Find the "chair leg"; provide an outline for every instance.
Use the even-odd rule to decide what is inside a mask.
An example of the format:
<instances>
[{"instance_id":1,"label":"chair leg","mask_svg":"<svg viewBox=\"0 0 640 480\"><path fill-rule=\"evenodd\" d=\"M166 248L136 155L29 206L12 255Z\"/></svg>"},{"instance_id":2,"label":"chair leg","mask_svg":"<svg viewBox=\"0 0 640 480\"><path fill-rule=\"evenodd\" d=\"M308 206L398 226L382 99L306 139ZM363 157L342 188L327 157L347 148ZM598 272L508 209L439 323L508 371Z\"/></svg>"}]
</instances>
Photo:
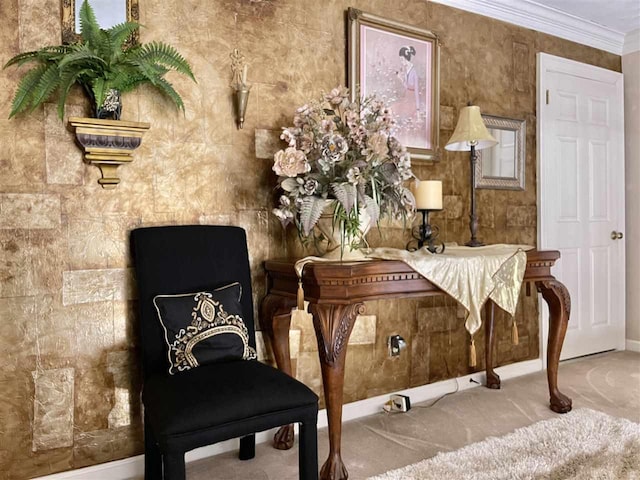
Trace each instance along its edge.
<instances>
[{"instance_id":1,"label":"chair leg","mask_svg":"<svg viewBox=\"0 0 640 480\"><path fill-rule=\"evenodd\" d=\"M255 458L255 434L251 434L241 438L240 439L239 460L247 460Z\"/></svg>"},{"instance_id":2,"label":"chair leg","mask_svg":"<svg viewBox=\"0 0 640 480\"><path fill-rule=\"evenodd\" d=\"M300 424L299 443L299 480L318 480L318 463L317 440L317 419L313 419Z\"/></svg>"},{"instance_id":3,"label":"chair leg","mask_svg":"<svg viewBox=\"0 0 640 480\"><path fill-rule=\"evenodd\" d=\"M185 472L185 468L184 453L183 452L179 453L163 454L164 480L185 480L186 476Z\"/></svg>"},{"instance_id":4,"label":"chair leg","mask_svg":"<svg viewBox=\"0 0 640 480\"><path fill-rule=\"evenodd\" d=\"M145 480L162 480L162 456L148 422L145 421L144 426L144 450L145 472Z\"/></svg>"}]
</instances>

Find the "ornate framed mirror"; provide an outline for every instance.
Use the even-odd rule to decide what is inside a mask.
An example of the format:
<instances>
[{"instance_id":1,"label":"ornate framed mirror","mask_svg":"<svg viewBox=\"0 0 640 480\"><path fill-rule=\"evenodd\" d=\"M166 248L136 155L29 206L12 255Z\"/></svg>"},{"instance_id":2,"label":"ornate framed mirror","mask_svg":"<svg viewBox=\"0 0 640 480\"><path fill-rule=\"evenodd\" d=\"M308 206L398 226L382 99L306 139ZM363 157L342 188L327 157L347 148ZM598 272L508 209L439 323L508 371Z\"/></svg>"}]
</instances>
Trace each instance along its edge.
<instances>
[{"instance_id":1,"label":"ornate framed mirror","mask_svg":"<svg viewBox=\"0 0 640 480\"><path fill-rule=\"evenodd\" d=\"M88 0L94 12L101 28L106 29L118 24L128 21L139 22L139 11L138 0ZM79 13L83 0L62 0L62 43L76 43L79 39L80 28ZM138 31L137 30L130 41L137 42Z\"/></svg>"},{"instance_id":2,"label":"ornate framed mirror","mask_svg":"<svg viewBox=\"0 0 640 480\"><path fill-rule=\"evenodd\" d=\"M483 114L482 117L488 130L499 143L492 147L478 151L478 160L476 164L475 188L494 189L524 190L525 181L526 137L526 121Z\"/></svg>"}]
</instances>

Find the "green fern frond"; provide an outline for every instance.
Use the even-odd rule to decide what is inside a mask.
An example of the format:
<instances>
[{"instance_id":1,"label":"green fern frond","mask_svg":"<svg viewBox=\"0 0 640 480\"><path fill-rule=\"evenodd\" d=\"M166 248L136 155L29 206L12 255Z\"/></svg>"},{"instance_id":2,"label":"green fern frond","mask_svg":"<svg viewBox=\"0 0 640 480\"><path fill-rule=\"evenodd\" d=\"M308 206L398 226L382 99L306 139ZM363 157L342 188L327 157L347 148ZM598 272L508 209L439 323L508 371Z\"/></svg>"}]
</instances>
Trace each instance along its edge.
<instances>
[{"instance_id":1,"label":"green fern frond","mask_svg":"<svg viewBox=\"0 0 640 480\"><path fill-rule=\"evenodd\" d=\"M106 70L108 66L104 59L99 56L95 53L85 48L65 55L58 64L59 69L64 69L72 64L80 65L84 67L91 63L92 68L102 71Z\"/></svg>"},{"instance_id":2,"label":"green fern frond","mask_svg":"<svg viewBox=\"0 0 640 480\"><path fill-rule=\"evenodd\" d=\"M115 25L106 31L109 36L115 51L122 50L124 44L131 36L140 26L140 24L133 22L126 22Z\"/></svg>"},{"instance_id":3,"label":"green fern frond","mask_svg":"<svg viewBox=\"0 0 640 480\"><path fill-rule=\"evenodd\" d=\"M167 67L152 62L144 59L139 59L141 60L133 61L129 64L134 70L138 74L144 75L148 80L148 81L154 85L156 85L157 80L161 78L169 71Z\"/></svg>"},{"instance_id":4,"label":"green fern frond","mask_svg":"<svg viewBox=\"0 0 640 480\"><path fill-rule=\"evenodd\" d=\"M111 87L124 93L132 90L140 84L148 81L146 77L132 67L118 72L115 75L110 81Z\"/></svg>"},{"instance_id":5,"label":"green fern frond","mask_svg":"<svg viewBox=\"0 0 640 480\"><path fill-rule=\"evenodd\" d=\"M31 99L31 112L42 103L46 101L59 86L60 82L60 78L57 66L54 64L50 64L45 71L44 71L34 89L33 95Z\"/></svg>"},{"instance_id":6,"label":"green fern frond","mask_svg":"<svg viewBox=\"0 0 640 480\"><path fill-rule=\"evenodd\" d=\"M9 118L27 109L32 102L36 86L40 80L42 76L47 70L47 65L39 65L26 73L20 82L12 103L12 109L10 113Z\"/></svg>"},{"instance_id":7,"label":"green fern frond","mask_svg":"<svg viewBox=\"0 0 640 480\"><path fill-rule=\"evenodd\" d=\"M99 107L103 104L107 89L106 80L102 77L96 77L91 83L91 87L94 97L95 107Z\"/></svg>"},{"instance_id":8,"label":"green fern frond","mask_svg":"<svg viewBox=\"0 0 640 480\"><path fill-rule=\"evenodd\" d=\"M92 47L97 48L100 44L101 38L100 31L100 27L94 12L87 0L84 0L80 9L80 33L82 38Z\"/></svg>"},{"instance_id":9,"label":"green fern frond","mask_svg":"<svg viewBox=\"0 0 640 480\"><path fill-rule=\"evenodd\" d=\"M179 94L174 90L173 85L163 78L158 78L154 84L157 89L173 100L173 101L180 110L184 111L185 109L183 101Z\"/></svg>"},{"instance_id":10,"label":"green fern frond","mask_svg":"<svg viewBox=\"0 0 640 480\"><path fill-rule=\"evenodd\" d=\"M68 96L69 92L73 85L77 82L78 78L89 73L90 74L92 70L86 69L76 71L68 71L63 73L60 78L58 105L57 112L58 110L58 115L61 120L64 118L64 111L66 100Z\"/></svg>"},{"instance_id":11,"label":"green fern frond","mask_svg":"<svg viewBox=\"0 0 640 480\"><path fill-rule=\"evenodd\" d=\"M164 65L188 76L195 82L196 80L189 64L177 51L174 47L160 42L150 42L139 49L135 54L128 58L135 62L149 62Z\"/></svg>"},{"instance_id":12,"label":"green fern frond","mask_svg":"<svg viewBox=\"0 0 640 480\"><path fill-rule=\"evenodd\" d=\"M320 218L328 201L325 199L313 196L305 196L303 199L302 206L300 210L300 221L302 228L303 235L308 236Z\"/></svg>"}]
</instances>

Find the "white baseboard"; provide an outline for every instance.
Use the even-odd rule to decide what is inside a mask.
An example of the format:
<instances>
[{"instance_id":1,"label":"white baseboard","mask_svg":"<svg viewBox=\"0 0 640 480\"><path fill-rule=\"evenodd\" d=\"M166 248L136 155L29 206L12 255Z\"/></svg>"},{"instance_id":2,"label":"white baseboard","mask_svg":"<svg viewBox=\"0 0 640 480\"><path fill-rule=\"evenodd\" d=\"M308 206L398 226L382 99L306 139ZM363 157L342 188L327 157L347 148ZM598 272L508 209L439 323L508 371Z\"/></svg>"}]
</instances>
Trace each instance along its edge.
<instances>
[{"instance_id":1,"label":"white baseboard","mask_svg":"<svg viewBox=\"0 0 640 480\"><path fill-rule=\"evenodd\" d=\"M379 413L391 393L397 393L410 396L412 404L430 400L452 392L465 390L476 387L486 382L486 377L483 371L466 376L386 394L347 404L343 406L343 421L349 421ZM93 466L36 478L32 480L85 480L89 478L93 480L130 480L143 478L144 472L144 455L137 456ZM543 369L542 360L536 359L517 363L497 368L496 372L504 380L540 371ZM234 439L188 452L185 457L186 463L238 449L238 440ZM275 432L275 429L269 431L256 433L256 443L270 442ZM326 409L319 411L318 422L318 428L323 428L328 426Z\"/></svg>"},{"instance_id":2,"label":"white baseboard","mask_svg":"<svg viewBox=\"0 0 640 480\"><path fill-rule=\"evenodd\" d=\"M625 345L625 349L628 351L640 352L640 341L634 340L626 339Z\"/></svg>"}]
</instances>

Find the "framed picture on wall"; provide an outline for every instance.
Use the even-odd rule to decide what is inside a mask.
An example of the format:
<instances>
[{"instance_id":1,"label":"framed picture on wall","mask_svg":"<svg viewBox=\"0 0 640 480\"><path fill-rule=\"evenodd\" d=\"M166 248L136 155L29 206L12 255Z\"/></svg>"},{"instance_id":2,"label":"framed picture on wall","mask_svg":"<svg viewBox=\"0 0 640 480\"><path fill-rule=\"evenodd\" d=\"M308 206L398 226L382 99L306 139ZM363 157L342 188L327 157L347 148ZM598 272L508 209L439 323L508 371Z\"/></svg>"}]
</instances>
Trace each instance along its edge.
<instances>
[{"instance_id":1,"label":"framed picture on wall","mask_svg":"<svg viewBox=\"0 0 640 480\"><path fill-rule=\"evenodd\" d=\"M365 97L375 93L388 101L397 119L396 134L399 141L407 147L413 161L433 161L439 158L439 38L429 31L372 15L349 7L348 14L348 81L353 100L358 95Z\"/></svg>"}]
</instances>

